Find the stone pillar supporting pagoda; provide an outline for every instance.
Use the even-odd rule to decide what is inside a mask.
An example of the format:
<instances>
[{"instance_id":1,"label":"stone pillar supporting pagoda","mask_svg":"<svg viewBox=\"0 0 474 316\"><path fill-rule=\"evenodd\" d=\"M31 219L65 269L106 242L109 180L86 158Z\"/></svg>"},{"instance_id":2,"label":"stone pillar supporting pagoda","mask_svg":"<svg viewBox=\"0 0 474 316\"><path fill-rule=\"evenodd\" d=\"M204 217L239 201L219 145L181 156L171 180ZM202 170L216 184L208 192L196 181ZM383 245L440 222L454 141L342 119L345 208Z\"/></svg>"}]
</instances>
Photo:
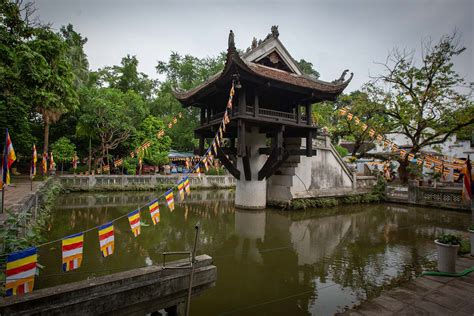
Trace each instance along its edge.
<instances>
[{"instance_id":1,"label":"stone pillar supporting pagoda","mask_svg":"<svg viewBox=\"0 0 474 316\"><path fill-rule=\"evenodd\" d=\"M312 105L326 100L335 100L352 79L352 75L345 81L346 69L340 78L331 82L322 81L303 73L298 65L280 41L277 27L273 26L270 34L262 41L253 40L251 47L242 55L236 50L233 31L229 33L227 56L224 69L200 85L188 91L174 90L174 94L184 107L200 107L200 126L194 131L199 140L198 154L204 154L206 139L213 139L221 123L226 106L230 87L234 81L236 92L230 113L230 121L224 134L225 141L217 151L217 156L223 165L237 180L235 203L237 207L247 209L261 209L266 207L267 181L291 156L312 156L317 154L313 146L313 138L318 134L318 128L312 118Z\"/></svg>"}]
</instances>

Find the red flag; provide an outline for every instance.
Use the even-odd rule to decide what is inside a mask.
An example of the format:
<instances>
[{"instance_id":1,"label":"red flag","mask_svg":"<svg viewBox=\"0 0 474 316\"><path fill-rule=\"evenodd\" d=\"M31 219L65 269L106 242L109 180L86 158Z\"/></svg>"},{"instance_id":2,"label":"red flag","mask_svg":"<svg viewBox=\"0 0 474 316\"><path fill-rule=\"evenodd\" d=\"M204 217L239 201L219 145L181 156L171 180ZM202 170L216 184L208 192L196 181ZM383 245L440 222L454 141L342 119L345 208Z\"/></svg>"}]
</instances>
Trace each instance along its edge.
<instances>
[{"instance_id":1,"label":"red flag","mask_svg":"<svg viewBox=\"0 0 474 316\"><path fill-rule=\"evenodd\" d=\"M472 168L469 156L465 164L463 171L462 171L464 176L463 183L463 191L462 196L465 201L471 201L472 197L473 188L472 169Z\"/></svg>"}]
</instances>

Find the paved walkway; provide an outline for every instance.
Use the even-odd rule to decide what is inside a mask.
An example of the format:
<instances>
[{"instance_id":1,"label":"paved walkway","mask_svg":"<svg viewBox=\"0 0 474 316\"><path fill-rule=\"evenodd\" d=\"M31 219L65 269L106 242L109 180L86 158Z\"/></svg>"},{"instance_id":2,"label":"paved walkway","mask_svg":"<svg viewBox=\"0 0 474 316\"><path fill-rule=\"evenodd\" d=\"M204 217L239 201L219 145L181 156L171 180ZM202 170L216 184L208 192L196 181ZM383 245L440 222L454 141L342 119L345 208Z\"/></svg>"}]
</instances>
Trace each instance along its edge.
<instances>
[{"instance_id":1,"label":"paved walkway","mask_svg":"<svg viewBox=\"0 0 474 316\"><path fill-rule=\"evenodd\" d=\"M372 300L363 302L358 306L339 315L424 315L474 315L474 271L465 277L456 277L458 278L435 276L422 276L408 282L402 286L393 289ZM456 268L458 272L474 266L474 257L467 256L458 259Z\"/></svg>"},{"instance_id":2,"label":"paved walkway","mask_svg":"<svg viewBox=\"0 0 474 316\"><path fill-rule=\"evenodd\" d=\"M21 206L24 201L34 194L45 185L45 181L33 181L33 190L31 190L31 185L29 177L16 177L15 182L8 186L5 190L5 197L4 204L5 210L15 211ZM2 224L6 216L4 211L0 216L0 225ZM1 190L0 193L1 196Z\"/></svg>"}]
</instances>

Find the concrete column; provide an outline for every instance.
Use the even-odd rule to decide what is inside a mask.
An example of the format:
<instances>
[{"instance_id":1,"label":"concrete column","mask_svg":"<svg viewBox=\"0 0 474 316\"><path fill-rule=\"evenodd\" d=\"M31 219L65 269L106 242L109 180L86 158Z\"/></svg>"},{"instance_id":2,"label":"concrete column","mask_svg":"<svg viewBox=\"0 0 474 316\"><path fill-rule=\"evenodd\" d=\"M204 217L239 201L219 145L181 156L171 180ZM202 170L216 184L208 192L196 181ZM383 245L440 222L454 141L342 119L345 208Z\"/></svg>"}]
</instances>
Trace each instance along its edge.
<instances>
[{"instance_id":1,"label":"concrete column","mask_svg":"<svg viewBox=\"0 0 474 316\"><path fill-rule=\"evenodd\" d=\"M245 181L245 173L242 159L246 159L243 157L237 157L237 167L241 174L240 179L236 181L236 186L235 205L237 208L250 209L262 209L266 207L266 196L267 184L266 180L258 181L258 172L264 164L267 158L266 155L261 155L258 153L258 149L266 146L266 135L259 133L258 127L252 127L251 132L245 131L246 146L250 148L250 154L248 158L250 163L251 177L250 181Z\"/></svg>"}]
</instances>

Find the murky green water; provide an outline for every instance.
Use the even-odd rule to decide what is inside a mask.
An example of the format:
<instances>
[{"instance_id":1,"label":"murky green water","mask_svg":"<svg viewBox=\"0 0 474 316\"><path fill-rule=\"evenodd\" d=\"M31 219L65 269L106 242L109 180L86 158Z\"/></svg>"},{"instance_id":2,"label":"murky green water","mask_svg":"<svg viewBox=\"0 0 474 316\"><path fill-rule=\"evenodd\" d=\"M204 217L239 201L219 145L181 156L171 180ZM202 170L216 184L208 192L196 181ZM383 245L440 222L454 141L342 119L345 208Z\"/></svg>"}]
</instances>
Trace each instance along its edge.
<instances>
[{"instance_id":1,"label":"murky green water","mask_svg":"<svg viewBox=\"0 0 474 316\"><path fill-rule=\"evenodd\" d=\"M97 230L85 234L84 260L80 269L65 273L61 272L61 258L59 242L40 250L40 263L45 267L36 282L36 288L43 288L152 264L161 264L163 251L190 250L194 237L194 225L199 221L201 230L198 253L211 255L218 270L217 286L191 302L192 315L240 314L251 315L328 315L352 306L360 300L375 295L383 289L415 276L425 268L433 267L434 251L433 238L442 231L463 232L470 221L470 214L386 204L344 206L335 208L285 212L270 209L263 211L244 211L233 208L233 191L193 191L192 197L181 204L177 203L175 211L171 213L166 206L161 206L161 222L154 227L146 210L142 212L142 234L134 239L126 217L115 224L115 254L103 259L99 251ZM151 200L155 194L148 192L121 193L100 194L83 193L63 195L57 201L47 239L52 240L96 226L133 210Z\"/></svg>"}]
</instances>

